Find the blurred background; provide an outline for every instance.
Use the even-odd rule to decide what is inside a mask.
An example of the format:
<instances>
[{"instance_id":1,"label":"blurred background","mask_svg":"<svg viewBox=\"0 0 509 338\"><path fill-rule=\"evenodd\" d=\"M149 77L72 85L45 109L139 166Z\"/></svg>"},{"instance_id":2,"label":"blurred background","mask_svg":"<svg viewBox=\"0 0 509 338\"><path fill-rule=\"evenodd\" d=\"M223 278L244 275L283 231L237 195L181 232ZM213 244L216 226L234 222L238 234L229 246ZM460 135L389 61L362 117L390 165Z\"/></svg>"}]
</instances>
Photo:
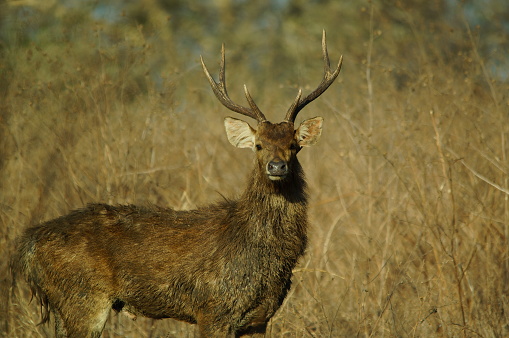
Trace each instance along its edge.
<instances>
[{"instance_id":1,"label":"blurred background","mask_svg":"<svg viewBox=\"0 0 509 338\"><path fill-rule=\"evenodd\" d=\"M509 2L503 0L363 1L312 0L245 1L241 0L183 1L0 0L0 257L0 335L11 337L44 337L53 335L53 326L39 325L39 310L22 280L12 288L7 261L15 239L25 227L62 215L89 202L153 204L187 210L229 196L240 196L252 165L252 152L233 148L225 137L222 120L233 114L217 102L201 69L200 54L216 80L222 42L226 47L228 89L234 102L245 104L242 87L245 83L261 110L274 123L282 119L300 87L305 94L315 88L322 78L321 35L324 28L332 64L344 55L343 70L329 90L302 111L296 121L319 115L326 119L320 143L298 154L308 179L311 201L308 251L295 270L292 290L270 323L267 336L279 337L408 337L499 337L509 335L509 141ZM195 326L170 320L129 319L111 312L103 337L194 337Z\"/></svg>"}]
</instances>

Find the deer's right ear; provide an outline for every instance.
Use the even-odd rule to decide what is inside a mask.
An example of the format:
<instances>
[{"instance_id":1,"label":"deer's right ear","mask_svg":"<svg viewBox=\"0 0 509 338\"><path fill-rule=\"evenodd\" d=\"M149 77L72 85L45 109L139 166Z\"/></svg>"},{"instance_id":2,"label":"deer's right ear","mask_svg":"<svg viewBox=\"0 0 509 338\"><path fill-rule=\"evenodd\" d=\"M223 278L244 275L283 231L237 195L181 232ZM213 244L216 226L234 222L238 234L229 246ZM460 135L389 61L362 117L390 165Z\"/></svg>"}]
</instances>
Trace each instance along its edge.
<instances>
[{"instance_id":1,"label":"deer's right ear","mask_svg":"<svg viewBox=\"0 0 509 338\"><path fill-rule=\"evenodd\" d=\"M255 144L255 131L247 122L237 119L229 117L226 117L224 121L226 131L229 142L233 145L239 148L249 148L253 149Z\"/></svg>"}]
</instances>

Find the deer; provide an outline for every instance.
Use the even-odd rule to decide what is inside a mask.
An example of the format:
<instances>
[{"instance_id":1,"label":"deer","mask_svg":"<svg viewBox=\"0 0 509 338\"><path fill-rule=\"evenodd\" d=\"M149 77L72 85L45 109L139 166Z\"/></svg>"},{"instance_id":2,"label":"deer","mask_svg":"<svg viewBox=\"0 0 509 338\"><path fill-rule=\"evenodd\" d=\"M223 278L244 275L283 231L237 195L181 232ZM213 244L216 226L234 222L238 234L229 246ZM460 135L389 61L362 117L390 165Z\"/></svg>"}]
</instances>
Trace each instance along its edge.
<instances>
[{"instance_id":1,"label":"deer","mask_svg":"<svg viewBox=\"0 0 509 338\"><path fill-rule=\"evenodd\" d=\"M222 44L218 83L213 79L201 57L201 65L215 95L222 105L232 111L256 120L257 128L240 119L225 117L224 124L228 140L234 147L251 149L255 154L254 165L245 190L235 199L227 199L192 210L179 210L156 206L89 204L64 216L28 227L19 238L10 263L14 281L19 274L24 277L41 308L41 323L48 322L53 314L56 337L100 337L111 310L122 313L133 319L139 316L157 319L170 318L197 325L199 337L237 337L248 334L265 334L269 321L280 307L290 289L293 271L300 257L304 255L307 244L308 218L308 195L303 169L297 158L301 149L315 144L321 136L323 117L316 117L305 120L295 129L294 125L297 114L308 104L325 92L338 76L342 63L342 55L336 68L331 70L324 29L322 36L322 50L324 65L323 79L316 89L303 98L300 88L282 123L269 122L254 101L244 84L244 92L249 106L242 106L233 102L227 94L225 72L225 48Z\"/></svg>"}]
</instances>

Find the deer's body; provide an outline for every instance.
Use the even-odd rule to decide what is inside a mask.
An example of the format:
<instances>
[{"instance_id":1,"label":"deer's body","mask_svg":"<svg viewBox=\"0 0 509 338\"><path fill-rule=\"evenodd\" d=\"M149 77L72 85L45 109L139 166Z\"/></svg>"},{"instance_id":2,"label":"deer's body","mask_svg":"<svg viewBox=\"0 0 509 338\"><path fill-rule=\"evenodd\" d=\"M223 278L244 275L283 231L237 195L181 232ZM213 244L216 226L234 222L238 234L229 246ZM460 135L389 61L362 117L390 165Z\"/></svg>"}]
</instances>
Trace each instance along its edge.
<instances>
[{"instance_id":1,"label":"deer's body","mask_svg":"<svg viewBox=\"0 0 509 338\"><path fill-rule=\"evenodd\" d=\"M246 330L251 325L264 325L281 304L289 288L292 269L306 247L306 197L301 188L290 196L283 195L279 186L269 193L259 196L247 190L239 201L229 201L190 211L179 211L163 208L93 204L64 216L28 229L23 238L23 254L18 262L39 296L63 317L64 322L71 323L77 330L68 332L68 336L78 336L89 331L88 322L102 321L101 329L112 306L117 310L124 310L131 314L155 318L173 318L193 323L209 323L207 332L203 332L203 336ZM234 322L225 322L223 318L235 318Z\"/></svg>"},{"instance_id":2,"label":"deer's body","mask_svg":"<svg viewBox=\"0 0 509 338\"><path fill-rule=\"evenodd\" d=\"M256 160L247 188L239 199L226 201L190 211L177 211L166 208L93 204L62 217L28 228L20 239L17 252L12 259L13 271L22 273L43 306L56 315L56 335L74 337L100 336L110 310L123 311L131 317L140 315L152 318L171 318L198 324L202 337L236 336L252 332L264 332L267 323L282 303L291 285L292 270L305 251L307 239L307 198L303 172L296 156L301 147L313 145L319 139L323 119L319 117L307 120L294 130L293 121L297 112L327 88L338 75L340 67L333 73L327 71L321 86L302 101L298 95L284 122L273 124L267 121L246 92L251 109L232 104L227 95L224 80L224 49L219 85L215 82L204 68L214 91L223 104L234 111L256 118L258 122L257 131L241 120L226 118L225 123L228 139L234 146L255 150ZM328 63L324 46L324 60Z\"/></svg>"}]
</instances>

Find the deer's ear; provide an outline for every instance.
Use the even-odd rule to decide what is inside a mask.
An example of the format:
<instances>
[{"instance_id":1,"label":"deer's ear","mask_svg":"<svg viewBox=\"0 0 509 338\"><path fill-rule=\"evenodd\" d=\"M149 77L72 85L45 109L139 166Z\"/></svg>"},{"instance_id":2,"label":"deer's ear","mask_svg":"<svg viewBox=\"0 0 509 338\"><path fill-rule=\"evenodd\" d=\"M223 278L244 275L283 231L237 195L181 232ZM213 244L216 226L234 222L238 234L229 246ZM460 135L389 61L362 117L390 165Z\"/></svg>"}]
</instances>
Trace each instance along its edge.
<instances>
[{"instance_id":1,"label":"deer's ear","mask_svg":"<svg viewBox=\"0 0 509 338\"><path fill-rule=\"evenodd\" d=\"M301 124L295 131L295 137L297 141L300 146L310 146L315 144L319 139L321 135L322 130L323 118L321 117L316 117L303 121Z\"/></svg>"},{"instance_id":2,"label":"deer's ear","mask_svg":"<svg viewBox=\"0 0 509 338\"><path fill-rule=\"evenodd\" d=\"M233 145L240 148L253 148L255 143L255 131L248 123L241 120L229 117L226 117L224 121L226 131L229 142Z\"/></svg>"},{"instance_id":3,"label":"deer's ear","mask_svg":"<svg viewBox=\"0 0 509 338\"><path fill-rule=\"evenodd\" d=\"M311 119L303 121L302 122L295 132L295 138L300 147L307 147L311 146L316 143L320 139L320 135L322 135L322 131L323 117L318 116Z\"/></svg>"}]
</instances>

